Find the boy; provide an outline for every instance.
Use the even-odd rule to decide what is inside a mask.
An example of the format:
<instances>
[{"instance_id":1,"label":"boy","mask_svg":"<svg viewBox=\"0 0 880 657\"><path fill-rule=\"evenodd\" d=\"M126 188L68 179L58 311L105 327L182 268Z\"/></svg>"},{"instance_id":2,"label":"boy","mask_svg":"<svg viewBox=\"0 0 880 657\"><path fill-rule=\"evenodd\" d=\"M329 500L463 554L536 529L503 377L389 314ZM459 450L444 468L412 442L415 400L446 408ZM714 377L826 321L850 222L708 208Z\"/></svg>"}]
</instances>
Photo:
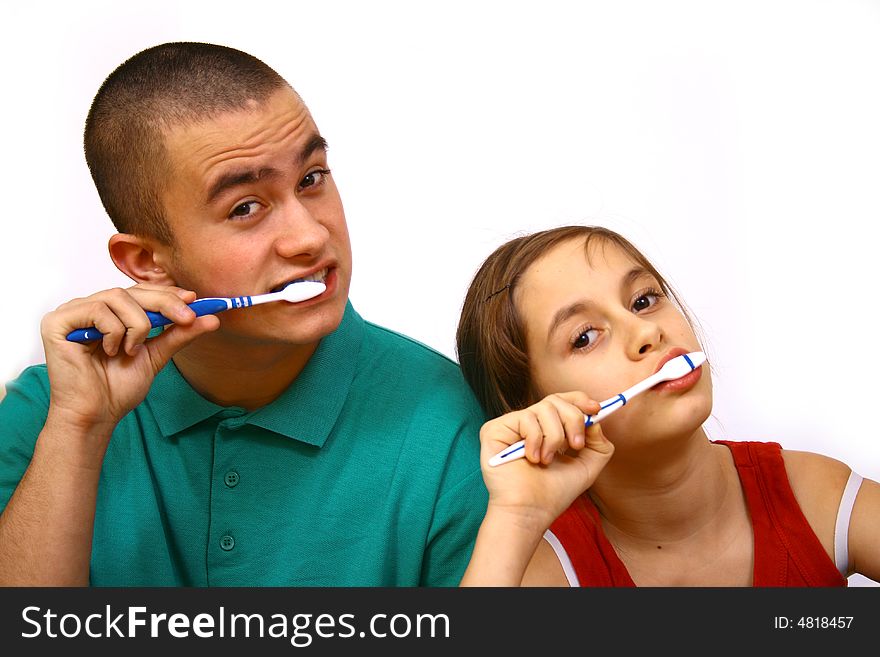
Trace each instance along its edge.
<instances>
[{"instance_id":1,"label":"boy","mask_svg":"<svg viewBox=\"0 0 880 657\"><path fill-rule=\"evenodd\" d=\"M325 142L300 97L275 71L247 53L209 44L175 43L153 47L132 57L109 76L95 98L86 123L85 154L104 206L119 231L108 244L114 264L138 284L127 290L107 290L63 305L45 317L41 327L47 365L27 369L8 389L0 413L0 583L16 585L209 586L269 585L370 586L456 585L464 570L487 500L479 469L477 436L483 417L453 362L404 337L363 321L348 301L352 259L343 206L327 165ZM275 303L198 318L185 305L198 297L264 294L301 279L322 280L327 290L302 304ZM176 324L152 339L144 309L163 313ZM93 326L105 337L86 346L65 340L70 330Z\"/></svg>"}]
</instances>

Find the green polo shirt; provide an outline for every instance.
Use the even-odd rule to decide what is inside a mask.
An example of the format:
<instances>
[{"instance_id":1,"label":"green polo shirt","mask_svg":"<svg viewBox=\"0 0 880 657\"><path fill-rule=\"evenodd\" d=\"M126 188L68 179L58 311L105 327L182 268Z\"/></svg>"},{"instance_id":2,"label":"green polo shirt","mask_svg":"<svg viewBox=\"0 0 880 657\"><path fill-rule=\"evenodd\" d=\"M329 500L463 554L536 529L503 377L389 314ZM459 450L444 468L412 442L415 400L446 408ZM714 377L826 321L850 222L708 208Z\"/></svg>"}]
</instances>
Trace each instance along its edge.
<instances>
[{"instance_id":1,"label":"green polo shirt","mask_svg":"<svg viewBox=\"0 0 880 657\"><path fill-rule=\"evenodd\" d=\"M158 374L144 402L123 418L113 435L105 457L99 485L90 578L95 586L455 586L464 572L488 499L479 468L479 430L484 417L455 363L418 342L364 321L349 304L338 330L324 338L303 372L277 400L253 412L209 403L189 386L172 362ZM0 510L6 506L31 457L48 409L49 387L45 365L28 368L9 387L0 407Z\"/></svg>"}]
</instances>

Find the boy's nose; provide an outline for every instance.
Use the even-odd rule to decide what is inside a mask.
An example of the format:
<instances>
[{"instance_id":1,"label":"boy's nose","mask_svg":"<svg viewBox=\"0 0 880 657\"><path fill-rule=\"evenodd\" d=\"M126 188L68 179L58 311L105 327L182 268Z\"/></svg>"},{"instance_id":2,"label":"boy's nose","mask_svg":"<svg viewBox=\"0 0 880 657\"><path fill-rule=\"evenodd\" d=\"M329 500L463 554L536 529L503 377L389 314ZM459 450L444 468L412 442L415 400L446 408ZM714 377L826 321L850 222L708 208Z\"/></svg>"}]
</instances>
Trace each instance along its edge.
<instances>
[{"instance_id":1,"label":"boy's nose","mask_svg":"<svg viewBox=\"0 0 880 657\"><path fill-rule=\"evenodd\" d=\"M300 256L315 256L320 254L329 238L329 231L321 222L317 220L305 206L297 200L292 200L284 211L281 220L276 228L275 248L277 253L284 258L292 258Z\"/></svg>"}]
</instances>

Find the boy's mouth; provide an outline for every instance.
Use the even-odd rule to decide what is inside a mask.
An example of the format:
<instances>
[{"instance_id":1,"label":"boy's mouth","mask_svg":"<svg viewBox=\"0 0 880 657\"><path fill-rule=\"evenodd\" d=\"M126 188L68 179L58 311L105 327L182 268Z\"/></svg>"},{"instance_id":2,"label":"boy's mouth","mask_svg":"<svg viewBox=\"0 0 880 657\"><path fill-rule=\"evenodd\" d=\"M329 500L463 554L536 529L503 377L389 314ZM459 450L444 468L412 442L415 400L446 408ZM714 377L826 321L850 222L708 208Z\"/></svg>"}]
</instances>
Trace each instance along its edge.
<instances>
[{"instance_id":1,"label":"boy's mouth","mask_svg":"<svg viewBox=\"0 0 880 657\"><path fill-rule=\"evenodd\" d=\"M329 267L326 267L306 276L291 280L288 281L271 289L270 292L278 292L295 283L306 281L324 282L329 271Z\"/></svg>"}]
</instances>

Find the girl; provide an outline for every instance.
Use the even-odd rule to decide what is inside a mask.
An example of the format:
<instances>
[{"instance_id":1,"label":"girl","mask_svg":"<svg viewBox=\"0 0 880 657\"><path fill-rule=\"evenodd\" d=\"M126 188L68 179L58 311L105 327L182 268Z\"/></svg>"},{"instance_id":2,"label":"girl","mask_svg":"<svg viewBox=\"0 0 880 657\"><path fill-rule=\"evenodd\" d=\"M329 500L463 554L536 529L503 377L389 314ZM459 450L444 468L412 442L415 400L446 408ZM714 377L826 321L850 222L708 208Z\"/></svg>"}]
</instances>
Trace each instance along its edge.
<instances>
[{"instance_id":1,"label":"girl","mask_svg":"<svg viewBox=\"0 0 880 657\"><path fill-rule=\"evenodd\" d=\"M880 580L880 484L857 476L843 463L818 454L782 450L777 443L710 441L702 426L712 410L712 382L706 364L683 378L660 384L628 402L625 407L585 431L584 414L598 413L599 403L652 374L671 358L701 349L692 324L668 284L646 258L624 237L604 228L574 226L550 230L512 240L495 251L480 268L467 294L457 334L457 350L463 373L492 420L481 428L482 470L491 498L462 585L615 586L846 586L846 576L856 572ZM524 438L526 458L492 468L487 461L504 448Z\"/></svg>"}]
</instances>

